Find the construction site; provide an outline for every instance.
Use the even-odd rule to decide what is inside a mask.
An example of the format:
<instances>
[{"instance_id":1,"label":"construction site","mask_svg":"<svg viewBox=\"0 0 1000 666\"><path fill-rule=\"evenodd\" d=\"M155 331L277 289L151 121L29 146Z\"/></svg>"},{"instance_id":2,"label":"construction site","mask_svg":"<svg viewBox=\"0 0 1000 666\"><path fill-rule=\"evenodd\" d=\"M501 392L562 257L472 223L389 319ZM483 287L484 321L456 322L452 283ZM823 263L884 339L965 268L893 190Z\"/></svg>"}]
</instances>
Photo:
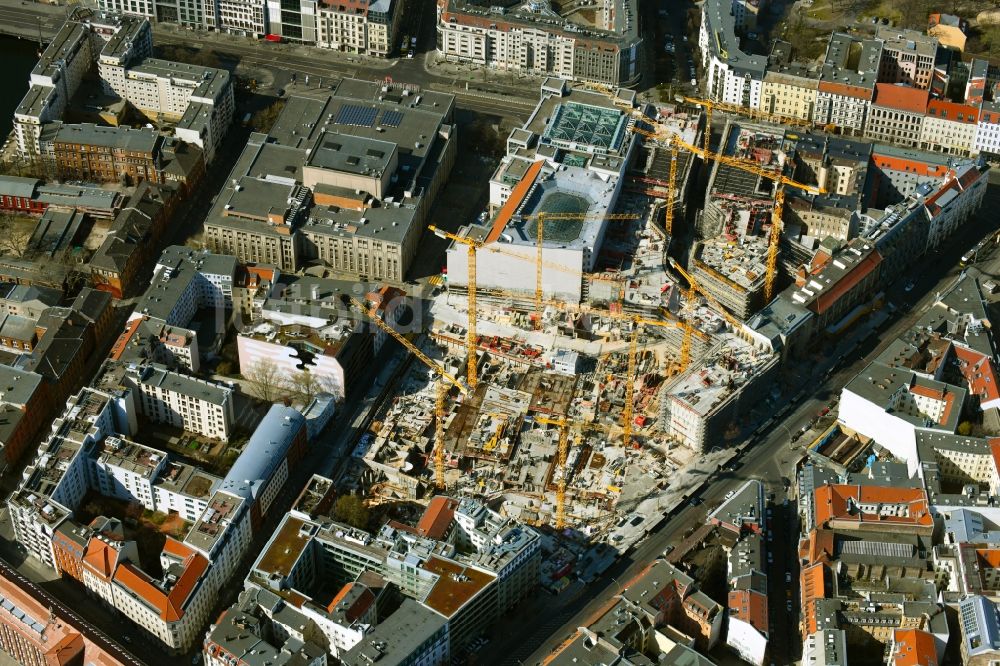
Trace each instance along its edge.
<instances>
[{"instance_id":1,"label":"construction site","mask_svg":"<svg viewBox=\"0 0 1000 666\"><path fill-rule=\"evenodd\" d=\"M404 338L366 309L372 320L418 357L355 451L341 483L368 493L369 502L420 502L443 489L455 496L479 498L520 521L563 529L621 548L627 546L623 519L644 507L661 508L679 474L731 445L743 431L749 406L771 391L779 356L742 323L763 301L773 260L768 233L772 226L774 181L783 187L781 138L758 132L736 135L733 156L712 156L702 148L704 111L688 103L640 110L633 101L600 92L573 90L561 82L544 90L538 111L555 120L539 126L535 116L510 136L508 156L491 181L491 209L453 233L431 225L432 232L449 240L445 288L428 303L429 331L417 338ZM724 163L757 191L749 215L738 210L746 195L733 193L721 235L701 243L687 270L671 257L674 225L688 225L694 214L685 205L706 154ZM721 301L715 282L742 287L745 302Z\"/></svg>"}]
</instances>

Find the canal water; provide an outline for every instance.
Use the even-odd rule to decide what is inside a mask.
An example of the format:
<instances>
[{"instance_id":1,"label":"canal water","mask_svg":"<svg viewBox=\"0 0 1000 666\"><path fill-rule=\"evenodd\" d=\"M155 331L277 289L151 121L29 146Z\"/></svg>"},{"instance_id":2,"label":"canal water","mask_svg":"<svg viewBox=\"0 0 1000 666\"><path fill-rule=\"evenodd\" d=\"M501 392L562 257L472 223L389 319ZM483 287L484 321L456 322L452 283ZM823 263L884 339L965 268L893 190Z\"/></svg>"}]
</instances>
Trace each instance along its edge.
<instances>
[{"instance_id":1,"label":"canal water","mask_svg":"<svg viewBox=\"0 0 1000 666\"><path fill-rule=\"evenodd\" d=\"M13 113L27 90L30 73L37 61L37 52L38 46L36 42L7 37L0 37L0 89L5 90L6 94L0 95L0 144L12 129Z\"/></svg>"}]
</instances>

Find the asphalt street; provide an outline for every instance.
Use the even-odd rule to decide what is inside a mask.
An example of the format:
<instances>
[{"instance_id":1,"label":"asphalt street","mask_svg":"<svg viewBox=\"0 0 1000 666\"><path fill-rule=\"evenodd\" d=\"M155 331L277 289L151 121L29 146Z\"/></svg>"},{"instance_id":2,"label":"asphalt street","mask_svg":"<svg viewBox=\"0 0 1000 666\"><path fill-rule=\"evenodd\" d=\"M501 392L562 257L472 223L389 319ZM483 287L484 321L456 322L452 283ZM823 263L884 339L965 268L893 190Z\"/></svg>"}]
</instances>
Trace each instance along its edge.
<instances>
[{"instance_id":1,"label":"asphalt street","mask_svg":"<svg viewBox=\"0 0 1000 666\"><path fill-rule=\"evenodd\" d=\"M327 86L340 77L383 80L388 76L394 80L455 94L459 108L502 116L526 118L537 102L539 79L530 77L490 75L489 71L451 64L435 63L434 38L435 12L418 12L413 19L420 30L409 30L419 34L417 50L414 58L381 59L289 44L279 44L213 32L189 30L170 24L155 24L153 43L179 45L191 48L210 48L219 55L239 61L243 66L264 68L275 71L273 92L289 86L293 72L300 77L310 76L310 85L317 86L321 82ZM69 8L19 0L0 0L0 33L35 40L40 31L46 39L53 35L66 16ZM305 85L300 78L296 85Z\"/></svg>"}]
</instances>

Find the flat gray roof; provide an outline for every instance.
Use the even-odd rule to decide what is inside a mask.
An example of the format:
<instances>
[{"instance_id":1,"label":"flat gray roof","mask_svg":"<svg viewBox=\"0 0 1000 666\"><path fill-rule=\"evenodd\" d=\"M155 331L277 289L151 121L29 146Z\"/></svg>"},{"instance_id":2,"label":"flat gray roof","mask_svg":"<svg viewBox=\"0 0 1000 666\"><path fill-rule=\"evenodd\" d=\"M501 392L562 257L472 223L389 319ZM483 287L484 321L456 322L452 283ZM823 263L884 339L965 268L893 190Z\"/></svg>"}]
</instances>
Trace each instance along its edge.
<instances>
[{"instance_id":1,"label":"flat gray roof","mask_svg":"<svg viewBox=\"0 0 1000 666\"><path fill-rule=\"evenodd\" d=\"M408 663L412 654L423 647L435 637L443 637L446 621L442 616L408 597L393 614L380 623L360 642L341 656L343 666L370 666L376 663L380 666L393 666Z\"/></svg>"},{"instance_id":2,"label":"flat gray roof","mask_svg":"<svg viewBox=\"0 0 1000 666\"><path fill-rule=\"evenodd\" d=\"M708 21L706 26L709 36L709 47L715 57L724 62L735 71L741 73L748 73L758 79L762 78L767 65L767 56L751 55L742 51L740 42L735 32L735 20L732 14L731 4L730 0L706 0L703 9L703 20Z\"/></svg>"},{"instance_id":3,"label":"flat gray roof","mask_svg":"<svg viewBox=\"0 0 1000 666\"><path fill-rule=\"evenodd\" d=\"M319 136L306 161L307 166L355 174L368 175L380 178L390 165L396 149L396 144L386 141L326 131Z\"/></svg>"}]
</instances>

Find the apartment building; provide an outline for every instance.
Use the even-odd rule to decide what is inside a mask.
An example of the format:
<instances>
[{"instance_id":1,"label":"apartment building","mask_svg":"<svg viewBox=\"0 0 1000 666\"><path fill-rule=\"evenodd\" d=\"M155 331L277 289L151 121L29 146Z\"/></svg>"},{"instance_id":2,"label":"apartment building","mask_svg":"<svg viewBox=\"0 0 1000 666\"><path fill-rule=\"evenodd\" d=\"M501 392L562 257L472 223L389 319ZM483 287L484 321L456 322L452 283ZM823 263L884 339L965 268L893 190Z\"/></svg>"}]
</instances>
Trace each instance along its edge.
<instances>
[{"instance_id":1,"label":"apartment building","mask_svg":"<svg viewBox=\"0 0 1000 666\"><path fill-rule=\"evenodd\" d=\"M272 364L281 378L293 378L309 372L315 394L326 394L336 403L359 389L358 380L380 347L382 338L376 335L344 304L342 297L353 292L357 285L350 281L308 277L294 278L288 277L274 285L268 294L254 299L253 326L246 328L237 340L241 368L250 373L262 362Z\"/></svg>"},{"instance_id":2,"label":"apartment building","mask_svg":"<svg viewBox=\"0 0 1000 666\"><path fill-rule=\"evenodd\" d=\"M928 106L929 94L927 90L898 84L878 83L875 87L875 96L870 108L864 131L865 137L876 141L908 147L916 147L920 144L925 116Z\"/></svg>"},{"instance_id":3,"label":"apartment building","mask_svg":"<svg viewBox=\"0 0 1000 666\"><path fill-rule=\"evenodd\" d=\"M860 40L846 33L832 33L827 47L818 85L816 109L814 124L821 126L832 126L842 133L858 137L863 133L874 91L881 55L882 43L876 40Z\"/></svg>"},{"instance_id":4,"label":"apartment building","mask_svg":"<svg viewBox=\"0 0 1000 666\"><path fill-rule=\"evenodd\" d=\"M0 369L0 383L6 388L0 395L0 413L4 418L0 424L0 450L4 467L17 463L51 416L53 409L53 403L47 387L43 382L41 376L33 372L27 372L4 364Z\"/></svg>"},{"instance_id":5,"label":"apartment building","mask_svg":"<svg viewBox=\"0 0 1000 666\"><path fill-rule=\"evenodd\" d=\"M244 448L243 452L221 482L220 490L234 496L245 498L249 502L251 527L257 529L278 495L284 488L290 472L305 455L307 441L305 419L299 411L284 405L274 404L260 422Z\"/></svg>"},{"instance_id":6,"label":"apartment building","mask_svg":"<svg viewBox=\"0 0 1000 666\"><path fill-rule=\"evenodd\" d=\"M152 423L162 423L210 438L228 441L235 424L233 389L211 381L173 372L158 364L148 364L128 374L137 391L136 404L141 414Z\"/></svg>"},{"instance_id":7,"label":"apartment building","mask_svg":"<svg viewBox=\"0 0 1000 666\"><path fill-rule=\"evenodd\" d=\"M31 87L15 112L15 130L21 156L52 154L41 139L47 132L50 137L60 130L49 126L61 121L66 108L86 74L96 73L106 94L120 97L156 123L172 122L176 138L200 147L207 162L211 162L231 122L234 105L229 73L223 70L152 59L152 34L147 19L177 21L157 13L151 2L127 0L101 0L102 9L146 16L142 18L114 13L71 16L47 49L30 81ZM84 160L66 162L69 166L88 164L95 175L88 172L75 177L93 179L111 167L99 168L101 161ZM122 169L130 178L155 180L148 174L136 174L137 169ZM129 154L124 163L134 162L143 155ZM195 11L190 3L183 3L185 11ZM71 154L63 154L63 160L70 160ZM130 150L122 144L119 150Z\"/></svg>"},{"instance_id":8,"label":"apartment building","mask_svg":"<svg viewBox=\"0 0 1000 666\"><path fill-rule=\"evenodd\" d=\"M128 184L136 184L144 181L162 183L162 174L158 168L158 156L162 139L154 129L135 129L128 127L107 127L90 124L74 125L54 125L51 134L43 133L40 139L44 151L47 144L54 156L57 171L65 178L74 178L100 182L124 182Z\"/></svg>"},{"instance_id":9,"label":"apartment building","mask_svg":"<svg viewBox=\"0 0 1000 666\"><path fill-rule=\"evenodd\" d=\"M215 327L223 327L227 315L233 308L233 286L238 264L234 257L214 254L181 246L170 246L165 249L155 265L151 282L129 317L128 323L112 350L112 358L123 363L142 363L154 361L173 369L184 368L192 372L198 371L202 354L218 352L221 337L207 340L208 346L202 350L194 322L196 316L213 319Z\"/></svg>"},{"instance_id":10,"label":"apartment building","mask_svg":"<svg viewBox=\"0 0 1000 666\"><path fill-rule=\"evenodd\" d=\"M928 103L921 131L919 145L920 149L956 155L968 156L976 151L976 137L979 126L979 109L974 105L956 103L938 99L931 99Z\"/></svg>"},{"instance_id":11,"label":"apartment building","mask_svg":"<svg viewBox=\"0 0 1000 666\"><path fill-rule=\"evenodd\" d=\"M152 58L134 59L111 58L103 54L97 68L106 93L124 99L141 113L157 123L170 122L175 124L175 135L183 141L196 145L204 151L205 161L212 162L229 126L232 122L234 103L230 74L226 70Z\"/></svg>"},{"instance_id":12,"label":"apartment building","mask_svg":"<svg viewBox=\"0 0 1000 666\"><path fill-rule=\"evenodd\" d=\"M417 663L446 661L532 590L538 578L541 539L533 529L518 525L469 499L460 503L445 497L432 500L416 527L390 522L374 535L332 521L326 513L331 503L323 499L333 484L321 477L314 477L290 514L286 516L252 567L244 588L276 594L276 608L293 602L303 621L298 630L344 663L360 664L387 659ZM205 645L206 662L239 652L238 639L211 629ZM407 599L394 613L384 618L379 599L393 589ZM331 584L340 590L329 604L318 602L313 589ZM399 626L422 626L420 641L399 635Z\"/></svg>"},{"instance_id":13,"label":"apartment building","mask_svg":"<svg viewBox=\"0 0 1000 666\"><path fill-rule=\"evenodd\" d=\"M996 160L1000 155L1000 104L989 101L983 101L979 109L978 121L973 144L973 154L981 154L985 159Z\"/></svg>"},{"instance_id":14,"label":"apartment building","mask_svg":"<svg viewBox=\"0 0 1000 666\"><path fill-rule=\"evenodd\" d=\"M261 39L266 36L267 32L266 16L267 12L266 2L262 0L216 0L217 29L222 32Z\"/></svg>"},{"instance_id":15,"label":"apartment building","mask_svg":"<svg viewBox=\"0 0 1000 666\"><path fill-rule=\"evenodd\" d=\"M758 19L760 12L767 8L768 4L767 0L732 0L731 4L735 27L742 32L750 32L756 30Z\"/></svg>"},{"instance_id":16,"label":"apartment building","mask_svg":"<svg viewBox=\"0 0 1000 666\"><path fill-rule=\"evenodd\" d=\"M797 63L778 67L769 67L765 73L761 90L759 108L763 113L811 121L817 114L816 106L818 98L820 78Z\"/></svg>"},{"instance_id":17,"label":"apartment building","mask_svg":"<svg viewBox=\"0 0 1000 666\"><path fill-rule=\"evenodd\" d=\"M879 82L894 84L902 84L923 90L930 90L933 78L939 44L937 38L917 31L886 26L879 26L876 31L876 39L882 42L882 47L878 73Z\"/></svg>"},{"instance_id":18,"label":"apartment building","mask_svg":"<svg viewBox=\"0 0 1000 666\"><path fill-rule=\"evenodd\" d=\"M285 603L277 594L265 589L253 588L241 592L235 604L224 612L211 626L205 637L204 657L206 666L248 666L256 655L265 660L272 658L276 660L286 657L303 666L324 666L328 665L327 651L310 636L303 635L298 627L304 627L309 620L293 606Z\"/></svg>"},{"instance_id":19,"label":"apartment building","mask_svg":"<svg viewBox=\"0 0 1000 666\"><path fill-rule=\"evenodd\" d=\"M642 42L638 29L639 13L637 4L632 0L619 3L601 2L586 16L582 7L572 6L558 13L550 8L543 12L510 4L494 9L461 0L439 0L438 5L437 48L439 55L447 61L472 63L498 69L600 84L615 87L631 87L637 83L641 74Z\"/></svg>"},{"instance_id":20,"label":"apartment building","mask_svg":"<svg viewBox=\"0 0 1000 666\"><path fill-rule=\"evenodd\" d=\"M981 595L972 595L962 600L959 605L959 615L961 631L961 656L964 664L971 666L987 666L1000 658L1000 612L995 601Z\"/></svg>"},{"instance_id":21,"label":"apartment building","mask_svg":"<svg viewBox=\"0 0 1000 666\"><path fill-rule=\"evenodd\" d=\"M969 22L959 16L943 13L931 13L928 17L928 25L927 34L937 40L942 47L954 49L960 52L965 49L969 27Z\"/></svg>"},{"instance_id":22,"label":"apartment building","mask_svg":"<svg viewBox=\"0 0 1000 666\"><path fill-rule=\"evenodd\" d=\"M146 181L139 186L113 221L106 237L90 260L91 283L95 289L109 294L116 298L131 297L141 289L144 284L138 278L154 259L154 255L180 201L179 189L172 183L160 186L154 185Z\"/></svg>"},{"instance_id":23,"label":"apartment building","mask_svg":"<svg viewBox=\"0 0 1000 666\"><path fill-rule=\"evenodd\" d=\"M66 411L52 424L52 432L8 502L19 539L36 559L80 582L97 597L161 643L171 656L188 651L207 621L222 588L251 544L252 530L282 490L290 468L301 458L305 448L304 417L287 407L274 405L225 479L220 479L129 439L138 431L138 391L119 374L106 371L97 382L108 390L85 389L68 401ZM153 576L143 569L135 543L124 539L120 521L102 518L85 527L74 521L72 515L88 490L140 503L149 510L176 513L193 524L183 539L168 537L158 557L162 575Z\"/></svg>"},{"instance_id":24,"label":"apartment building","mask_svg":"<svg viewBox=\"0 0 1000 666\"><path fill-rule=\"evenodd\" d=\"M36 591L22 587L22 583L3 574L0 578L0 596L4 600L0 605L0 649L16 663L25 666L67 666L78 663L99 664L106 666L120 666L123 655L113 654L102 647L104 641L92 634L89 626L78 626L76 621L63 606L53 607L46 598L40 597Z\"/></svg>"},{"instance_id":25,"label":"apartment building","mask_svg":"<svg viewBox=\"0 0 1000 666\"><path fill-rule=\"evenodd\" d=\"M396 52L397 40L401 34L399 15L401 3L396 0L347 0L343 2L319 3L316 10L316 46L342 51L384 57ZM409 48L408 44L398 52L401 56Z\"/></svg>"},{"instance_id":26,"label":"apartment building","mask_svg":"<svg viewBox=\"0 0 1000 666\"><path fill-rule=\"evenodd\" d=\"M152 50L152 37L148 23L138 19L113 15L90 15L80 20L73 13L62 26L41 55L29 78L29 89L14 112L14 126L18 152L23 157L42 154L39 138L44 125L60 120L84 78L92 70L94 61L106 48L122 52L122 46L127 44L128 54L150 55Z\"/></svg>"},{"instance_id":27,"label":"apartment building","mask_svg":"<svg viewBox=\"0 0 1000 666\"><path fill-rule=\"evenodd\" d=\"M767 57L752 55L742 51L730 0L706 0L702 6L702 17L698 41L702 64L706 72L705 88L710 99L749 108L761 108L761 97L764 77L767 66Z\"/></svg>"},{"instance_id":28,"label":"apartment building","mask_svg":"<svg viewBox=\"0 0 1000 666\"><path fill-rule=\"evenodd\" d=\"M601 614L559 646L548 663L558 666L577 664L594 665L604 663L638 664L651 659L660 659L668 663L681 663L702 666L710 662L698 654L706 652L720 639L725 615L723 608L699 589L692 578L663 559L655 559L639 574L603 609Z\"/></svg>"},{"instance_id":29,"label":"apartment building","mask_svg":"<svg viewBox=\"0 0 1000 666\"><path fill-rule=\"evenodd\" d=\"M219 21L217 6L214 0L199 0L195 2L181 2L177 0L97 0L96 7L102 12L135 16L151 21L175 23L190 29L210 29L223 26Z\"/></svg>"}]
</instances>

